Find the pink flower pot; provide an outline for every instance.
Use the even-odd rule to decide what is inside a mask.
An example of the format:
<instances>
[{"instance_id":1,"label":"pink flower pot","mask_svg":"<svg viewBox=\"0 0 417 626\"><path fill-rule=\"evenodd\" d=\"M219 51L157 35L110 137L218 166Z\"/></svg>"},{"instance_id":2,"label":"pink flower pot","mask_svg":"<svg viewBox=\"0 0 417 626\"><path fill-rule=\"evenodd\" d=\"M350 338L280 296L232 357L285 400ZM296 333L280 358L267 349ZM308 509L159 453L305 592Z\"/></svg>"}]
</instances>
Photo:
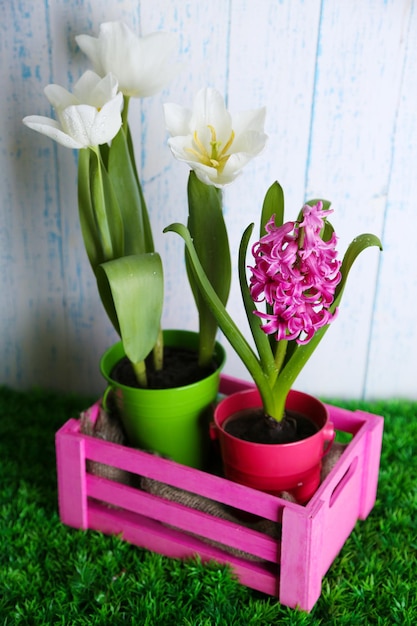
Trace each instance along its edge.
<instances>
[{"instance_id":1,"label":"pink flower pot","mask_svg":"<svg viewBox=\"0 0 417 626\"><path fill-rule=\"evenodd\" d=\"M320 484L320 475L323 456L330 448L335 435L333 424L330 422L326 406L313 396L297 391L289 391L285 408L298 412L315 423L318 431L313 435L300 441L284 444L268 444L254 443L240 439L227 433L223 427L224 422L233 414L246 408L260 408L262 404L258 390L254 388L233 394L224 399L217 405L214 415L214 422L211 427L211 438L219 440L225 476L229 479L253 488L276 495L284 491L290 492L299 503L305 503L310 499Z\"/></svg>"}]
</instances>

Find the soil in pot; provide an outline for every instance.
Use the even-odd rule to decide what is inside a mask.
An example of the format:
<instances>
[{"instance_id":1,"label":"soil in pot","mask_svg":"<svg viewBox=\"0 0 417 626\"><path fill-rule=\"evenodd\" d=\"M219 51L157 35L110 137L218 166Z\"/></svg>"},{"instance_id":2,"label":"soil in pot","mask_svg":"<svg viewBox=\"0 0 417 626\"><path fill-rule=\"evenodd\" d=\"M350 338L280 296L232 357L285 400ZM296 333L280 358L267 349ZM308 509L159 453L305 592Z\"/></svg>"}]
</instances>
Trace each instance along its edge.
<instances>
[{"instance_id":1,"label":"soil in pot","mask_svg":"<svg viewBox=\"0 0 417 626\"><path fill-rule=\"evenodd\" d=\"M164 346L164 365L163 370L155 371L151 358L147 359L148 389L167 389L185 386L195 383L205 378L214 372L218 365L213 361L209 367L203 368L199 367L198 362L198 356L196 352L188 349L168 346ZM111 373L112 379L119 383L130 387L139 388L138 382L132 366L126 356L115 365Z\"/></svg>"},{"instance_id":2,"label":"soil in pot","mask_svg":"<svg viewBox=\"0 0 417 626\"><path fill-rule=\"evenodd\" d=\"M261 444L284 444L293 443L307 438L315 434L318 430L316 424L304 416L294 411L287 410L284 417L280 422L266 415L262 409L248 408L235 413L226 420L223 425L224 430L231 435L239 439Z\"/></svg>"}]
</instances>

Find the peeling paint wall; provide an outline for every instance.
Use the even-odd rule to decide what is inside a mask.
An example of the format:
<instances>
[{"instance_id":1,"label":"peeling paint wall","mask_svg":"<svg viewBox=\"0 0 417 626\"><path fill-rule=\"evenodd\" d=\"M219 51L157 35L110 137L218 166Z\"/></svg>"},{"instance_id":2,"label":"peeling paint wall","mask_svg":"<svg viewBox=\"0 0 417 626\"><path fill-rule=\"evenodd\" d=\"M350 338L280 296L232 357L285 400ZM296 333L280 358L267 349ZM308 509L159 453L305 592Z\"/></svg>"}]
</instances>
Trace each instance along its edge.
<instances>
[{"instance_id":1,"label":"peeling paint wall","mask_svg":"<svg viewBox=\"0 0 417 626\"><path fill-rule=\"evenodd\" d=\"M373 232L383 239L384 253L367 249L353 269L338 318L298 380L297 388L320 395L370 398L396 396L417 398L415 375L417 344L414 315L417 292L414 234L416 225L417 169L417 10L414 0L210 0L0 0L0 64L2 80L0 118L0 348L0 383L23 389L36 386L98 394L105 387L97 366L101 352L117 338L101 308L79 229L77 205L77 154L22 126L21 119L28 114L52 115L42 88L51 81L70 89L89 64L73 39L77 33L97 34L100 22L121 19L141 35L160 29L177 33L183 70L163 93L131 105L130 118L142 180L158 248L164 260L167 285L163 327L197 329L197 319L183 264L183 247L178 237L161 231L171 221L185 221L187 168L173 159L167 145L161 104L170 100L190 107L195 93L203 86L214 86L225 94L231 112L267 105L268 147L225 192L225 213L235 260L242 229L258 218L266 188L277 178L285 189L288 220L294 218L305 199L321 196L332 201L341 251L360 232ZM247 328L236 279L228 308L241 327ZM243 367L229 349L226 372L246 377Z\"/></svg>"}]
</instances>

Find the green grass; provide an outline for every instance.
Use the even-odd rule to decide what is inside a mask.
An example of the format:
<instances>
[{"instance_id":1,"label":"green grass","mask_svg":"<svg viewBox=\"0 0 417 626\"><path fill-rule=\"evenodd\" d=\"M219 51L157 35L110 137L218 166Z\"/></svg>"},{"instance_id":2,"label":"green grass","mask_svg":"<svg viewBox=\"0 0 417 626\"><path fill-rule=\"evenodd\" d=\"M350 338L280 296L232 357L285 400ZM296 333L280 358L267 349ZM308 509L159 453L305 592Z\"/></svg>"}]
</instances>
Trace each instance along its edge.
<instances>
[{"instance_id":1,"label":"green grass","mask_svg":"<svg viewBox=\"0 0 417 626\"><path fill-rule=\"evenodd\" d=\"M236 582L227 568L213 564L203 565L198 559L185 563L156 555L123 542L118 537L108 537L92 531L77 531L61 524L58 516L54 442L55 431L68 419L88 404L88 399L38 391L25 393L0 387L0 625L94 625L116 626L120 624L171 626L266 626L270 624L305 625L343 625L370 624L411 626L417 624L417 608L415 598L417 562L417 456L414 451L417 438L417 402L343 403L349 408L362 408L385 416L385 432L377 503L367 521L359 522L323 581L322 595L311 613L306 614L281 606L275 599L245 588Z\"/></svg>"}]
</instances>

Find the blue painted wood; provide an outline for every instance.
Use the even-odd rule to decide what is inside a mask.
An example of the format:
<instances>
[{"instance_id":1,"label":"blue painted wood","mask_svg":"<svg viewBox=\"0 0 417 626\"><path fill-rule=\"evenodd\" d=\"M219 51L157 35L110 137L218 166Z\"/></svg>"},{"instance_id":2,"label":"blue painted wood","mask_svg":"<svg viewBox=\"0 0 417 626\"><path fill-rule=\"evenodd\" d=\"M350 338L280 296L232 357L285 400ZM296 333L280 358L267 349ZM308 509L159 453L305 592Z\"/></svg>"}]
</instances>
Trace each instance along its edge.
<instances>
[{"instance_id":1,"label":"blue painted wood","mask_svg":"<svg viewBox=\"0 0 417 626\"><path fill-rule=\"evenodd\" d=\"M0 382L21 388L39 385L60 389L99 393L105 387L98 371L99 354L116 338L103 312L83 247L77 215L77 154L25 128L20 120L28 114L51 114L42 88L53 81L70 88L89 64L74 42L76 33L97 33L100 22L121 18L140 34L162 29L177 33L183 70L162 93L131 105L131 122L137 155L158 249L164 259L166 279L165 327L197 328L197 318L185 275L181 240L161 233L170 221L185 221L187 168L173 159L167 145L161 104L170 100L190 107L195 93L205 85L215 86L226 95L231 112L267 105L268 146L225 193L225 212L235 257L242 229L258 218L265 190L277 178L285 188L289 220L295 215L306 197L323 196L331 200L342 251L358 232L371 231L383 237L385 250L380 257L375 249L367 251L354 268L338 318L296 384L311 393L352 397L400 396L417 398L417 390L413 377L417 338L413 322L413 304L417 296L417 280L411 240L415 218L417 143L416 37L417 11L413 0L353 0L344 3L337 0L211 0L100 0L67 1L10 0L0 4L0 70L2 75L0 150L0 346L3 358L0 364ZM229 307L241 327L247 328L235 279ZM229 351L227 373L246 376L236 357Z\"/></svg>"}]
</instances>

